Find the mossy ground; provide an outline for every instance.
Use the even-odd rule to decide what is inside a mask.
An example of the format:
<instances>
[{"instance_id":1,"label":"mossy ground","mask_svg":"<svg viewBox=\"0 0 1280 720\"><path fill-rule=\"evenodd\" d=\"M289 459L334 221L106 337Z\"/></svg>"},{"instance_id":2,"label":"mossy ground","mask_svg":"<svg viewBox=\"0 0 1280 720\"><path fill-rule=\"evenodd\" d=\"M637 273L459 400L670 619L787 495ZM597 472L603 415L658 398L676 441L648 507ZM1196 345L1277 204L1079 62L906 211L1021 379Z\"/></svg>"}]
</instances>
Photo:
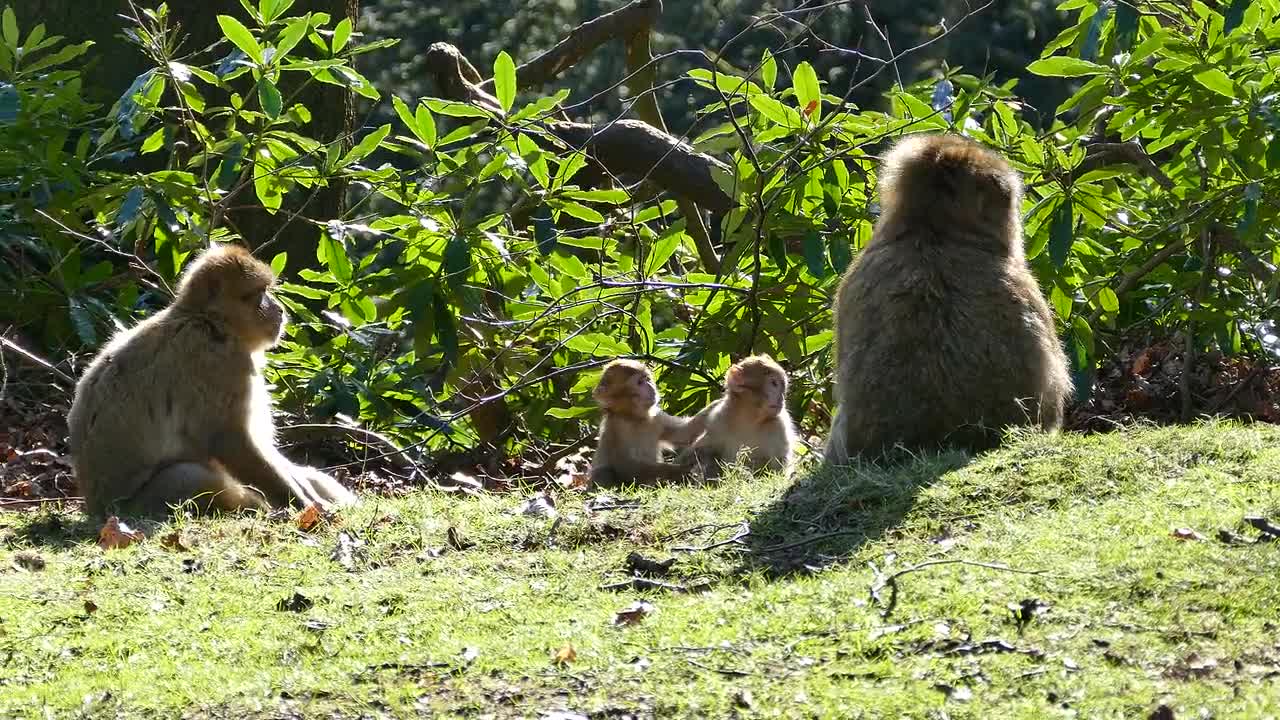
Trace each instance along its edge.
<instances>
[{"instance_id":1,"label":"mossy ground","mask_svg":"<svg viewBox=\"0 0 1280 720\"><path fill-rule=\"evenodd\" d=\"M149 527L144 543L105 552L95 544L97 527L76 511L0 513L0 717L215 717L544 716L560 711L591 717L757 717L1144 718L1164 704L1178 717L1260 718L1280 716L1280 543L1230 544L1215 537L1220 527L1254 539L1244 515L1280 516L1280 429L1210 423L1175 429L1136 428L1101 436L1028 434L970 462L958 454L919 458L891 468L859 467L836 473L730 478L719 486L615 494L613 502L569 491L556 495L557 517L521 513L521 496L466 497L427 491L394 500L373 498L307 534L291 522L260 517L185 520ZM603 589L627 579L626 558L631 553L676 561L662 581L679 589ZM653 609L633 624L615 624L617 613L640 599ZM345 564L336 549L343 533L363 543ZM573 660L558 665L552 657L571 645ZM162 542L177 531L180 547ZM1180 539L1179 527L1202 536Z\"/></svg>"}]
</instances>

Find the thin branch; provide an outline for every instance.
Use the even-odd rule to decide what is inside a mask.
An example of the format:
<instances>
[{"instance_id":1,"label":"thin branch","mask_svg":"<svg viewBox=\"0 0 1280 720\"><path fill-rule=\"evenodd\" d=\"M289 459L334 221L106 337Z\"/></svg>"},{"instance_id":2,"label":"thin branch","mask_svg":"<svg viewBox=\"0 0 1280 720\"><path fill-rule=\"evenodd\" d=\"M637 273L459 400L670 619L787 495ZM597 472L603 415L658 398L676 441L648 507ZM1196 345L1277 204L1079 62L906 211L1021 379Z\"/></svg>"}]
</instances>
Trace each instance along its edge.
<instances>
[{"instance_id":1,"label":"thin branch","mask_svg":"<svg viewBox=\"0 0 1280 720\"><path fill-rule=\"evenodd\" d=\"M4 336L0 336L0 347L6 348L30 362L43 368L53 374L73 388L77 382L74 378L48 361L21 346Z\"/></svg>"}]
</instances>

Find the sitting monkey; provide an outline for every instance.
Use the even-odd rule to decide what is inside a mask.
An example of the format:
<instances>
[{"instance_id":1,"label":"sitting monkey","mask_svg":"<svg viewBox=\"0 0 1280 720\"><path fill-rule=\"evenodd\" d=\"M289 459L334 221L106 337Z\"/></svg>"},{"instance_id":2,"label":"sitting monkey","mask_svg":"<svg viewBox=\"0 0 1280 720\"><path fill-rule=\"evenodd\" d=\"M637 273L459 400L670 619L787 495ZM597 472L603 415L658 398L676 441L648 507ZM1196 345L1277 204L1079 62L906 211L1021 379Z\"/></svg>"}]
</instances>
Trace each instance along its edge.
<instances>
[{"instance_id":1,"label":"sitting monkey","mask_svg":"<svg viewBox=\"0 0 1280 720\"><path fill-rule=\"evenodd\" d=\"M267 509L296 501L326 508L355 501L354 495L327 474L289 462L275 447L270 398L261 371L265 351L279 341L286 321L284 310L269 292L274 280L271 269L237 245L218 245L205 252L185 270L172 305L133 328L119 333L103 348L80 379L68 419L75 477L90 513L101 514L116 508L148 514L164 514L173 506L193 501L197 510Z\"/></svg>"},{"instance_id":2,"label":"sitting monkey","mask_svg":"<svg viewBox=\"0 0 1280 720\"><path fill-rule=\"evenodd\" d=\"M741 454L746 466L753 470L790 470L797 436L785 404L788 382L786 371L766 354L749 357L733 365L726 374L724 395L693 418L695 422L701 420L705 425L705 432L693 445L692 454L697 465L701 466L707 479L718 478L724 465L736 462Z\"/></svg>"}]
</instances>

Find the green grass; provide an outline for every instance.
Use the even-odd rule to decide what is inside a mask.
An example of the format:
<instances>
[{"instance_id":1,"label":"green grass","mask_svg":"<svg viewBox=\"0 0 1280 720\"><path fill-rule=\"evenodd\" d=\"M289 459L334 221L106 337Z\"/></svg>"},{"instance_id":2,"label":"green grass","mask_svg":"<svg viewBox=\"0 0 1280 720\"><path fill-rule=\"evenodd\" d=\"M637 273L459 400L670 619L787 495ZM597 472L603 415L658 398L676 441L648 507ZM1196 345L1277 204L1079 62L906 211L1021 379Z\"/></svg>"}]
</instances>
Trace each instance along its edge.
<instances>
[{"instance_id":1,"label":"green grass","mask_svg":"<svg viewBox=\"0 0 1280 720\"><path fill-rule=\"evenodd\" d=\"M469 498L429 491L394 500L370 498L334 524L303 534L293 524L260 517L188 520L150 528L147 541L124 550L102 551L83 515L58 512L0 514L0 717L178 717L540 716L560 709L602 717L757 717L1144 718L1162 703L1180 717L1260 718L1280 715L1280 543L1229 545L1214 537L1222 527L1252 538L1243 515L1280 516L1280 429L1211 424L1178 429L1137 429L1096 437L1026 435L966 465L961 455L920 458L890 470L865 467L798 478L734 476L715 488L671 488L617 496L627 507L590 511L578 493L557 494L558 519L519 513L521 496ZM678 558L665 581L692 591L600 589L627 578L625 559L633 550L653 559ZM365 542L350 571L330 556L344 529ZM655 610L634 625L614 626L615 613L642 598ZM35 551L48 563L42 571L18 570L13 558ZM276 605L297 592L312 604L292 611ZM1009 606L1039 607L1020 628ZM188 549L167 549L160 539L175 529ZM577 659L559 667L552 656L570 644ZM454 550L446 538L451 526L470 547ZM1203 540L1174 538L1179 527L1194 528Z\"/></svg>"}]
</instances>

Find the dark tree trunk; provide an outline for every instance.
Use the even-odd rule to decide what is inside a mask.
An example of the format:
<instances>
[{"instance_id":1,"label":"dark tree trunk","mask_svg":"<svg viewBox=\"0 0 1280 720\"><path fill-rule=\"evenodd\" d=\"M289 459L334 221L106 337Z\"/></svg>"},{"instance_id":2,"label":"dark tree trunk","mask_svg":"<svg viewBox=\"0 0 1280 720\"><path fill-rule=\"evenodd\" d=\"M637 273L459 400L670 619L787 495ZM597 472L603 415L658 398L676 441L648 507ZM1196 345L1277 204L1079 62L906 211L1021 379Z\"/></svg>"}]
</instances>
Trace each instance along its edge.
<instances>
[{"instance_id":1,"label":"dark tree trunk","mask_svg":"<svg viewBox=\"0 0 1280 720\"><path fill-rule=\"evenodd\" d=\"M15 9L24 28L44 22L50 34L64 35L70 42L95 41L88 54L93 64L83 72L86 97L109 107L128 88L136 76L150 68L150 62L137 47L122 36L131 23L120 16L132 13L129 0L23 0ZM287 196L284 205L273 215L260 208L239 209L226 219L254 248L275 238L270 253L289 251L289 271L316 264L315 253L319 230L306 219L322 221L341 217L346 208L346 183L333 183L315 191ZM312 82L296 100L311 110L312 120L306 134L325 143L341 138L347 148L356 125L353 94L337 86ZM225 13L244 20L244 10L238 0L181 0L169 3L171 17L180 30L179 57L199 52L222 38L215 16ZM355 26L358 18L359 0L308 0L305 10L329 13L336 21L347 16ZM256 204L250 195L238 199L237 205ZM143 0L136 3L139 9L159 4ZM302 73L290 73L287 80L298 81ZM293 88L285 86L280 88L287 98ZM209 62L212 58L204 55L200 62Z\"/></svg>"}]
</instances>

